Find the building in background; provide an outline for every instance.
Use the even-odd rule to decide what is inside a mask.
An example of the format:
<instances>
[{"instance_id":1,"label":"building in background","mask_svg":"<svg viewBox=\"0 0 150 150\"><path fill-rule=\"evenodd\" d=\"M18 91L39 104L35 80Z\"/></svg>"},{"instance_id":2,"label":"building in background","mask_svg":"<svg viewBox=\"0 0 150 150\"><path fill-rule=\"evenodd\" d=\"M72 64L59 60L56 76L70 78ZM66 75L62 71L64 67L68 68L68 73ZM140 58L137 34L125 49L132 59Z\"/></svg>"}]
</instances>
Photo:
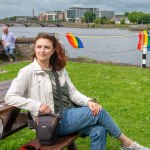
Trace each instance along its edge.
<instances>
[{"instance_id":1,"label":"building in background","mask_svg":"<svg viewBox=\"0 0 150 150\"><path fill-rule=\"evenodd\" d=\"M75 22L79 22L81 18L85 17L84 16L84 13L88 11L95 12L95 8L85 8L75 7L71 7L65 10L65 18L67 22L68 22L73 19L75 19Z\"/></svg>"},{"instance_id":2,"label":"building in background","mask_svg":"<svg viewBox=\"0 0 150 150\"><path fill-rule=\"evenodd\" d=\"M115 11L104 10L100 10L100 8L98 11L98 15L96 15L100 18L105 17L108 19L114 19L115 17Z\"/></svg>"},{"instance_id":3,"label":"building in background","mask_svg":"<svg viewBox=\"0 0 150 150\"><path fill-rule=\"evenodd\" d=\"M121 20L125 20L124 21L125 24L130 24L130 22L127 16L126 18L124 15L116 15L115 18L114 22L115 20L115 24L121 24Z\"/></svg>"},{"instance_id":4,"label":"building in background","mask_svg":"<svg viewBox=\"0 0 150 150\"><path fill-rule=\"evenodd\" d=\"M65 18L67 22L68 22L73 19L76 21L74 22L80 22L80 19L84 17L84 13L88 11L90 11L96 14L96 18L99 18L106 17L107 19L111 19L115 17L115 11L100 10L99 8L87 8L75 7L71 7L65 10Z\"/></svg>"},{"instance_id":5,"label":"building in background","mask_svg":"<svg viewBox=\"0 0 150 150\"><path fill-rule=\"evenodd\" d=\"M49 21L60 20L64 20L65 19L64 12L60 11L48 11L44 13L42 13L38 16L38 20L41 21Z\"/></svg>"},{"instance_id":6,"label":"building in background","mask_svg":"<svg viewBox=\"0 0 150 150\"><path fill-rule=\"evenodd\" d=\"M29 16L16 16L16 22L27 22L33 20L33 17Z\"/></svg>"}]
</instances>

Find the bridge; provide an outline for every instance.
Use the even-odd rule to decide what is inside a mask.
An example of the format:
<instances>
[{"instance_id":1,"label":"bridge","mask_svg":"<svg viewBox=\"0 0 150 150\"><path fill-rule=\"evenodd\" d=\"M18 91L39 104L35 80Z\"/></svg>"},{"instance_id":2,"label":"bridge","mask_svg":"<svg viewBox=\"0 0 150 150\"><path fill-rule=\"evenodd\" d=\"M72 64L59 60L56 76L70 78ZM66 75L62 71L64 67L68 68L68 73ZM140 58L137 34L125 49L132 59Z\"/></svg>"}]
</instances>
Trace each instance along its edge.
<instances>
[{"instance_id":1,"label":"bridge","mask_svg":"<svg viewBox=\"0 0 150 150\"><path fill-rule=\"evenodd\" d=\"M63 27L64 25L65 24L59 23L52 23L46 22L42 23L44 22L34 21L22 22L18 21L20 22L14 21L0 21L0 25L7 25L8 27L17 26L22 26L22 25L26 27L38 26L45 27Z\"/></svg>"}]
</instances>

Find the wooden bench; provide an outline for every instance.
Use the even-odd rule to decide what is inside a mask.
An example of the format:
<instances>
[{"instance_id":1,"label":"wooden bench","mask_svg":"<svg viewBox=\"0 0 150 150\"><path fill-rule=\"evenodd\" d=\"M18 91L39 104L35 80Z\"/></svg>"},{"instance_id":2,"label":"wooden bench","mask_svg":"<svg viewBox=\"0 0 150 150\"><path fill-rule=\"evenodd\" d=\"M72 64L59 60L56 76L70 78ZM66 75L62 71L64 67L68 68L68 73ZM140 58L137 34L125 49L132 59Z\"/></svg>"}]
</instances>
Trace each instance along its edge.
<instances>
[{"instance_id":1,"label":"wooden bench","mask_svg":"<svg viewBox=\"0 0 150 150\"><path fill-rule=\"evenodd\" d=\"M0 45L0 60L5 60L6 58L6 56L2 45Z\"/></svg>"},{"instance_id":2,"label":"wooden bench","mask_svg":"<svg viewBox=\"0 0 150 150\"><path fill-rule=\"evenodd\" d=\"M8 56L6 55L2 45L0 45L0 60L6 61L10 61ZM14 53L16 53L15 50L14 48Z\"/></svg>"},{"instance_id":3,"label":"wooden bench","mask_svg":"<svg viewBox=\"0 0 150 150\"><path fill-rule=\"evenodd\" d=\"M59 138L56 142L55 144L48 146L43 146L39 144L38 139L35 139L24 145L23 147L27 147L30 146L28 147L32 146L36 148L36 150L64 150L62 149L67 148L69 150L78 150L77 146L74 141L79 137L79 134L76 133L71 135L65 136L59 137ZM17 150L26 150L24 149L20 148Z\"/></svg>"},{"instance_id":4,"label":"wooden bench","mask_svg":"<svg viewBox=\"0 0 150 150\"><path fill-rule=\"evenodd\" d=\"M28 126L28 117L27 113L23 112L18 108L11 106L6 105L4 102L4 98L10 86L12 81L11 80L7 80L9 81L0 82L0 118L2 122L2 125L0 125L2 127L3 125L3 131L0 135L0 139L2 139L24 128ZM50 146L43 146L39 144L38 139L31 140L31 141L23 146L23 147L30 146L28 145L36 147L36 149L41 150L62 150L65 148L67 148L69 150L78 150L78 149L75 143L76 138L80 137L79 136L79 134L77 133L71 135L59 137L56 143ZM17 150L24 150L26 149L20 148Z\"/></svg>"},{"instance_id":5,"label":"wooden bench","mask_svg":"<svg viewBox=\"0 0 150 150\"><path fill-rule=\"evenodd\" d=\"M0 82L0 118L2 122L1 129L3 124L3 131L0 135L0 139L2 139L13 133L18 131L25 127L27 127L28 120L27 113L22 113L20 109L18 108L12 107L14 106L9 106L4 103L4 98L10 86L11 82L11 80L3 82Z\"/></svg>"}]
</instances>

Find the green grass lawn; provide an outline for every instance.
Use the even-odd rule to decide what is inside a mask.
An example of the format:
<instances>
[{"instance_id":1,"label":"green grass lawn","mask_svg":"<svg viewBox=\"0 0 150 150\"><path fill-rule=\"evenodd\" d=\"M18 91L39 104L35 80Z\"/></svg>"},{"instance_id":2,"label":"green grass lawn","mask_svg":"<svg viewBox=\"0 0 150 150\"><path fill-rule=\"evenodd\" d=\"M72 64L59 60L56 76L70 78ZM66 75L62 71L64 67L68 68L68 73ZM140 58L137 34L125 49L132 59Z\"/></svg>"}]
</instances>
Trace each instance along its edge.
<instances>
[{"instance_id":1,"label":"green grass lawn","mask_svg":"<svg viewBox=\"0 0 150 150\"><path fill-rule=\"evenodd\" d=\"M150 147L150 94L149 90L150 86L150 69L142 69L138 67L120 66L108 64L94 64L73 62L69 62L66 68L73 82L79 91L92 98L97 98L97 101L108 111L124 133L131 138L143 145ZM23 144L35 137L35 133L31 129L26 128L12 135L5 139L0 141L0 150L15 150ZM17 75L18 70L30 62L22 62L15 64L7 65L0 67L0 69L6 70L7 72L0 75L0 81L12 79ZM107 150L120 150L120 145L118 141L108 135L107 142ZM81 139L83 138L78 138L76 141L79 147L79 150L89 150L90 142L89 138Z\"/></svg>"}]
</instances>

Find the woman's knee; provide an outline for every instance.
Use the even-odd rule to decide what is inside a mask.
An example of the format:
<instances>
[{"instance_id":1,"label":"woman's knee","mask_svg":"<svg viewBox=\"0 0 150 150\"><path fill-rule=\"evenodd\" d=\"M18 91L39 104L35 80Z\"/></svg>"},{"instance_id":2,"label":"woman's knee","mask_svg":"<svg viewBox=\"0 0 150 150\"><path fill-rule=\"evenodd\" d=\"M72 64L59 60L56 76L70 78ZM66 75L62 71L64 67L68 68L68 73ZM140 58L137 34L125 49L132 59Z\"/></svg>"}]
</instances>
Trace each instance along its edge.
<instances>
[{"instance_id":1,"label":"woman's knee","mask_svg":"<svg viewBox=\"0 0 150 150\"><path fill-rule=\"evenodd\" d=\"M107 135L107 130L102 126L97 126L93 127L92 131L91 132L90 134L92 135L90 135L92 139L93 138L104 139L106 139Z\"/></svg>"},{"instance_id":2,"label":"woman's knee","mask_svg":"<svg viewBox=\"0 0 150 150\"><path fill-rule=\"evenodd\" d=\"M107 136L107 132L106 128L100 125L92 125L94 126L90 126L86 128L79 131L78 132L83 135L88 136L90 136L91 138L94 137L92 138L97 137L106 137Z\"/></svg>"}]
</instances>

